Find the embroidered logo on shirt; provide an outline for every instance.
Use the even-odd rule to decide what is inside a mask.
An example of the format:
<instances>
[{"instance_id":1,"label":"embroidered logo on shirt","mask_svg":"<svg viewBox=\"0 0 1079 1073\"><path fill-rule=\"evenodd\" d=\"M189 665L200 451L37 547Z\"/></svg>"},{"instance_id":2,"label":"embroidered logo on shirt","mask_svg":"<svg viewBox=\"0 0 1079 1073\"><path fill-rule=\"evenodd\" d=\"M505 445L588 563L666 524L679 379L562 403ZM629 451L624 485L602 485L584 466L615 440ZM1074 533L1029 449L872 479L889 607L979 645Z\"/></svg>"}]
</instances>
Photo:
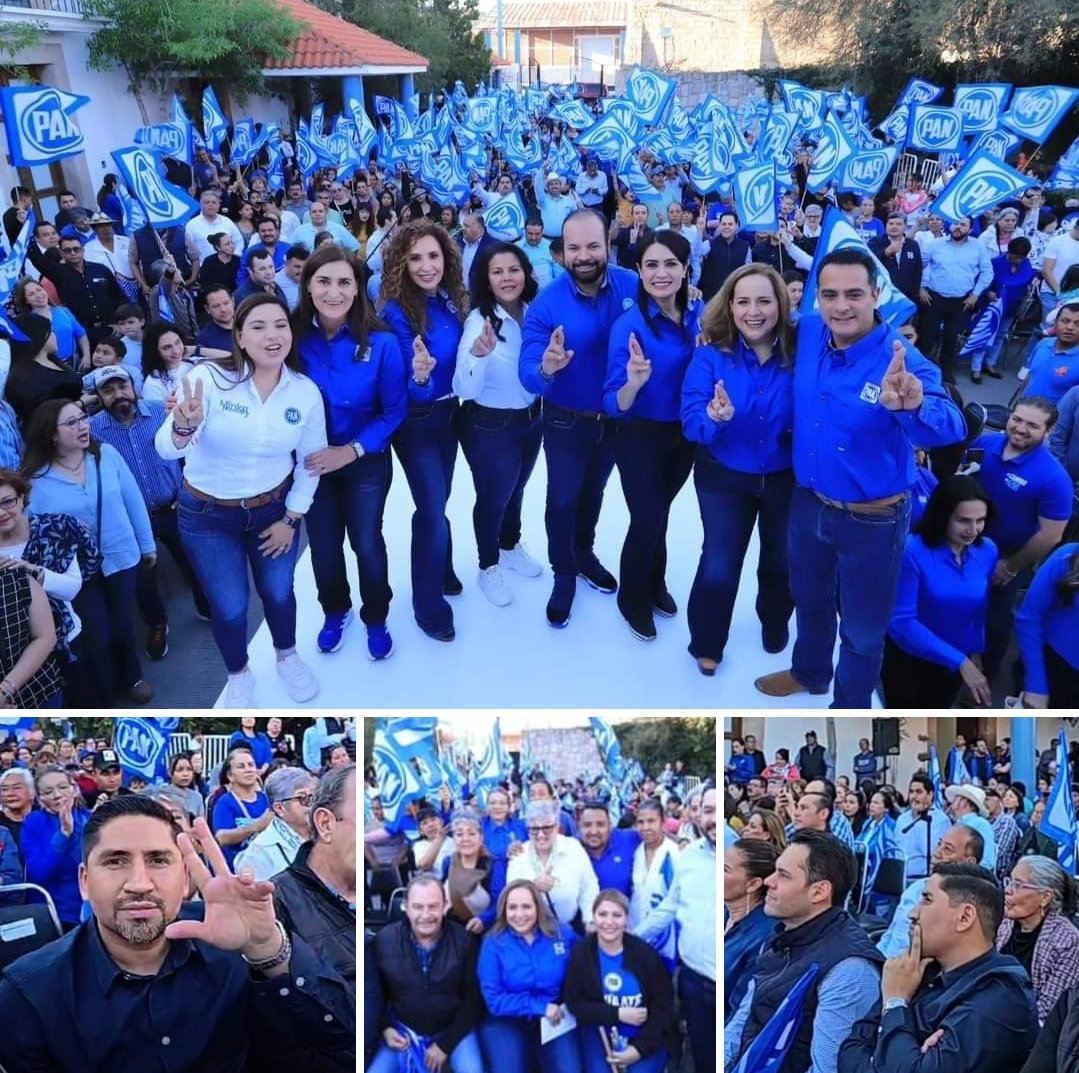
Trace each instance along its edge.
<instances>
[{"instance_id":1,"label":"embroidered logo on shirt","mask_svg":"<svg viewBox=\"0 0 1079 1073\"><path fill-rule=\"evenodd\" d=\"M284 416L286 421L290 424L299 424L301 417L299 410L293 407L290 407L285 410Z\"/></svg>"},{"instance_id":2,"label":"embroidered logo on shirt","mask_svg":"<svg viewBox=\"0 0 1079 1073\"><path fill-rule=\"evenodd\" d=\"M863 401L874 404L878 401L881 388L877 385L866 381L859 396L861 401Z\"/></svg>"},{"instance_id":3,"label":"embroidered logo on shirt","mask_svg":"<svg viewBox=\"0 0 1079 1073\"><path fill-rule=\"evenodd\" d=\"M1054 371L1054 375L1060 378L1066 378L1070 372L1069 366L1065 365L1059 365Z\"/></svg>"},{"instance_id":4,"label":"embroidered logo on shirt","mask_svg":"<svg viewBox=\"0 0 1079 1073\"><path fill-rule=\"evenodd\" d=\"M623 299L623 310L629 310L634 304L634 300L629 297Z\"/></svg>"},{"instance_id":5,"label":"embroidered logo on shirt","mask_svg":"<svg viewBox=\"0 0 1079 1073\"><path fill-rule=\"evenodd\" d=\"M223 411L235 413L243 417L248 416L249 411L247 406L239 403L234 402L224 399L219 399L220 406Z\"/></svg>"},{"instance_id":6,"label":"embroidered logo on shirt","mask_svg":"<svg viewBox=\"0 0 1079 1073\"><path fill-rule=\"evenodd\" d=\"M555 942L553 945L553 952L558 956L564 956L565 952L565 942Z\"/></svg>"},{"instance_id":7,"label":"embroidered logo on shirt","mask_svg":"<svg viewBox=\"0 0 1079 1073\"><path fill-rule=\"evenodd\" d=\"M616 993L621 990L623 981L621 976L616 973L612 972L604 975L604 987L607 992L612 992Z\"/></svg>"},{"instance_id":8,"label":"embroidered logo on shirt","mask_svg":"<svg viewBox=\"0 0 1079 1073\"><path fill-rule=\"evenodd\" d=\"M355 358L362 362L366 362L370 361L372 354L372 349L369 345L361 354L358 346L356 349Z\"/></svg>"},{"instance_id":9,"label":"embroidered logo on shirt","mask_svg":"<svg viewBox=\"0 0 1079 1073\"><path fill-rule=\"evenodd\" d=\"M1028 481L1015 473L1006 473L1004 480L1008 488L1013 491L1019 491L1028 484Z\"/></svg>"}]
</instances>

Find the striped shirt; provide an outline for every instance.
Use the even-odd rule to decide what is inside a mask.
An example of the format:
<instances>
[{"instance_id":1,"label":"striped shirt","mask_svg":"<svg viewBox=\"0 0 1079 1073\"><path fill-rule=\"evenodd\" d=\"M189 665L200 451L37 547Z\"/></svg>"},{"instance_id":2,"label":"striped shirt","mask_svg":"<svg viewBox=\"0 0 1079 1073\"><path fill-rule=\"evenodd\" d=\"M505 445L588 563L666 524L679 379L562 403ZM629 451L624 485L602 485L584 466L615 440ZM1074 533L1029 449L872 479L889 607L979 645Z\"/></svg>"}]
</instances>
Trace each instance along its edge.
<instances>
[{"instance_id":1,"label":"striped shirt","mask_svg":"<svg viewBox=\"0 0 1079 1073\"><path fill-rule=\"evenodd\" d=\"M94 415L91 420L91 432L95 438L114 447L124 460L134 476L149 510L153 511L171 505L177 497L182 477L181 464L176 460L164 460L157 452L153 438L166 419L164 403L144 399L137 402L135 421L129 426L120 425L106 410Z\"/></svg>"}]
</instances>

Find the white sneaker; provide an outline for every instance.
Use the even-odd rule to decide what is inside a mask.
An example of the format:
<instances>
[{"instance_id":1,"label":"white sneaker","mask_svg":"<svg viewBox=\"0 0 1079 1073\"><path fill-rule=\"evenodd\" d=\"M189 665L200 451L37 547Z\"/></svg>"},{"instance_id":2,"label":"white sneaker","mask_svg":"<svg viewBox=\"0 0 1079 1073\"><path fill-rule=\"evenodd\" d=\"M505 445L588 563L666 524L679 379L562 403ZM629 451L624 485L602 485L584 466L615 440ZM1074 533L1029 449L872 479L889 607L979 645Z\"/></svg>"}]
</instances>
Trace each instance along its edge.
<instances>
[{"instance_id":1,"label":"white sneaker","mask_svg":"<svg viewBox=\"0 0 1079 1073\"><path fill-rule=\"evenodd\" d=\"M500 563L509 569L525 577L539 577L543 572L543 568L540 562L531 556L523 542L518 542L512 550L500 550Z\"/></svg>"},{"instance_id":2,"label":"white sneaker","mask_svg":"<svg viewBox=\"0 0 1079 1073\"><path fill-rule=\"evenodd\" d=\"M224 707L232 709L250 709L252 705L255 683L255 677L249 667L238 674L228 676L224 703Z\"/></svg>"},{"instance_id":3,"label":"white sneaker","mask_svg":"<svg viewBox=\"0 0 1079 1073\"><path fill-rule=\"evenodd\" d=\"M496 564L479 572L478 579L479 586L486 597L493 605L500 607L508 606L512 601L512 595L505 583L505 578L500 566Z\"/></svg>"},{"instance_id":4,"label":"white sneaker","mask_svg":"<svg viewBox=\"0 0 1079 1073\"><path fill-rule=\"evenodd\" d=\"M276 662L277 673L284 683L286 689L293 700L300 703L313 699L319 691L318 683L309 668L294 653Z\"/></svg>"}]
</instances>

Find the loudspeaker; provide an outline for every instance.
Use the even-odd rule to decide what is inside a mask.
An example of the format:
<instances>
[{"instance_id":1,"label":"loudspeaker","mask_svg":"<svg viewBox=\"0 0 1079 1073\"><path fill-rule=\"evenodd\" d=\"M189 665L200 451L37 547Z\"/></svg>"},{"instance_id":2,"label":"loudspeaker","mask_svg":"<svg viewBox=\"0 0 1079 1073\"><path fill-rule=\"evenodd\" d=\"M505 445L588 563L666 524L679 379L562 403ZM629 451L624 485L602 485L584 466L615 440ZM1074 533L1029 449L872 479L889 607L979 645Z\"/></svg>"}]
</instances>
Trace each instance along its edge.
<instances>
[{"instance_id":1,"label":"loudspeaker","mask_svg":"<svg viewBox=\"0 0 1079 1073\"><path fill-rule=\"evenodd\" d=\"M872 723L872 742L873 750L878 756L889 755L899 755L900 749L899 718L873 718Z\"/></svg>"}]
</instances>

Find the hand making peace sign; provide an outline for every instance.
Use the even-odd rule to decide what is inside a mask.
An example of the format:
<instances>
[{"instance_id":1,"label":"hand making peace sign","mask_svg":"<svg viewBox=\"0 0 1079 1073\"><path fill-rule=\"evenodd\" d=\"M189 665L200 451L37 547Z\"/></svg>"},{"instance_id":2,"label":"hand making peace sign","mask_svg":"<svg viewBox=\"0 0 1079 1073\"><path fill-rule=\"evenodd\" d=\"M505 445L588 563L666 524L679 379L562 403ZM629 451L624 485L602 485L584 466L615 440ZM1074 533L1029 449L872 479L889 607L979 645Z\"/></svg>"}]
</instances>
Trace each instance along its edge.
<instances>
[{"instance_id":1,"label":"hand making peace sign","mask_svg":"<svg viewBox=\"0 0 1079 1073\"><path fill-rule=\"evenodd\" d=\"M195 428L202 424L205 416L203 402L203 384L201 380L196 381L193 393L189 379L186 374L181 380L182 398L176 405L174 411L174 424L181 427Z\"/></svg>"}]
</instances>

